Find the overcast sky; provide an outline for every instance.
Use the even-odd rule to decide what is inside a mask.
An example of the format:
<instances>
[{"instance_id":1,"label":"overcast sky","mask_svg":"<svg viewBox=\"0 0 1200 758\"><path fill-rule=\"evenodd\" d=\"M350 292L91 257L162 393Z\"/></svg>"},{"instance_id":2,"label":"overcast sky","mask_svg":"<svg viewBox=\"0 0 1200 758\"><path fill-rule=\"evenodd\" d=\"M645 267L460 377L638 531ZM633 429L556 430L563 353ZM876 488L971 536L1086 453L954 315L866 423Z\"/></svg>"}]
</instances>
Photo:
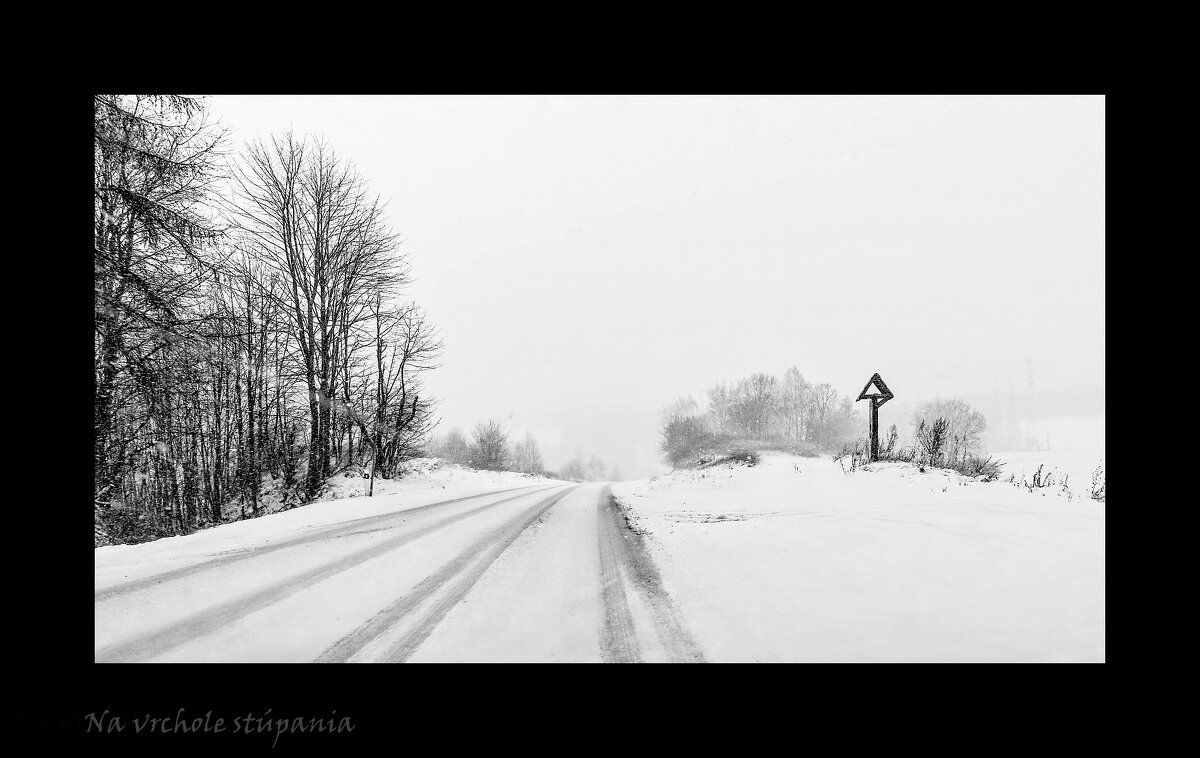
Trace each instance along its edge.
<instances>
[{"instance_id":1,"label":"overcast sky","mask_svg":"<svg viewBox=\"0 0 1200 758\"><path fill-rule=\"evenodd\" d=\"M1023 386L1032 359L1039 391L1104 388L1104 101L1102 97L382 96L354 97L213 96L211 111L232 133L231 146L288 129L328 138L386 202L416 277L407 294L425 308L447 342L442 367L428 376L428 389L440 399L443 429L500 417L517 436L533 431L549 466L556 469L578 448L619 465L627 478L661 471L654 435L658 411L674 398L758 371L780 374L793 364L812 382L826 381L854 397L877 370L898 398L910 401L1004 389L1013 365Z\"/></svg>"}]
</instances>

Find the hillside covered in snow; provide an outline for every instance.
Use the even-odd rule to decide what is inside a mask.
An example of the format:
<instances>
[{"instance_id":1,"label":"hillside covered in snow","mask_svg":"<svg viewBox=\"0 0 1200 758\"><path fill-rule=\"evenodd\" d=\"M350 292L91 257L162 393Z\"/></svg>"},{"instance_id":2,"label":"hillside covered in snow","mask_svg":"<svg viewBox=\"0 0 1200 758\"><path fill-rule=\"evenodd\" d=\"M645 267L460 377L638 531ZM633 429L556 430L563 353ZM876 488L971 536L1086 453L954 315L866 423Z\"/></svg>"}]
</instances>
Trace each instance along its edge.
<instances>
[{"instance_id":1,"label":"hillside covered in snow","mask_svg":"<svg viewBox=\"0 0 1200 758\"><path fill-rule=\"evenodd\" d=\"M876 463L854 471L833 460L765 452L756 465L727 463L705 469L681 470L649 481L620 483L612 487L632 528L647 536L666 587L709 661L861 662L882 661L1103 661L1105 657L1105 503L1060 488L1024 489L1004 481L980 482L937 468L922 473L911 463Z\"/></svg>"}]
</instances>

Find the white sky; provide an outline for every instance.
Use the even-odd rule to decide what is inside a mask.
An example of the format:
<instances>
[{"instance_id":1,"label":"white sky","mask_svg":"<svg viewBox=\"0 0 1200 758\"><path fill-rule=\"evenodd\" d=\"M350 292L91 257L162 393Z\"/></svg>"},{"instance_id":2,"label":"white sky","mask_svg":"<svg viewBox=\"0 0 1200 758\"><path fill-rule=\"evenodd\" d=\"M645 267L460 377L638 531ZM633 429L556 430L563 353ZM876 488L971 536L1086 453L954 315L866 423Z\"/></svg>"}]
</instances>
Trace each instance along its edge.
<instances>
[{"instance_id":1,"label":"white sky","mask_svg":"<svg viewBox=\"0 0 1200 758\"><path fill-rule=\"evenodd\" d=\"M1103 97L620 96L213 96L212 113L233 132L231 146L286 130L325 136L386 202L416 277L408 292L440 327L447 346L442 367L427 376L429 390L441 400L442 430L497 416L517 435L536 434L549 467L560 467L577 447L620 466L626 478L658 472L656 421L660 408L687 392L702 402L707 386L762 370L779 375L793 363L811 381L827 381L852 398L879 371L899 402L1004 389L1013 364L1023 387L1027 359L1033 359L1039 390L1104 387L1104 101Z\"/></svg>"}]
</instances>

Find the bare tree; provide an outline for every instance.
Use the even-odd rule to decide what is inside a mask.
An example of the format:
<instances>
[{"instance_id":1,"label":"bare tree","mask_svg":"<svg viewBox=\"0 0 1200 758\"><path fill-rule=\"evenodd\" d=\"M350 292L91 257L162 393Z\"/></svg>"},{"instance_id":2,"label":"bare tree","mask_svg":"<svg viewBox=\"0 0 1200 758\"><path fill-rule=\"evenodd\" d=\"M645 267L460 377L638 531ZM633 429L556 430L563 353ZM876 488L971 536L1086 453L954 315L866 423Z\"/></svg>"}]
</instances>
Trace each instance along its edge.
<instances>
[{"instance_id":1,"label":"bare tree","mask_svg":"<svg viewBox=\"0 0 1200 758\"><path fill-rule=\"evenodd\" d=\"M809 431L809 439L820 445L827 446L832 444L829 432L830 424L833 418L837 407L838 393L829 383L821 383L811 388L809 405L805 423Z\"/></svg>"},{"instance_id":2,"label":"bare tree","mask_svg":"<svg viewBox=\"0 0 1200 758\"><path fill-rule=\"evenodd\" d=\"M419 374L435 367L443 346L441 341L421 310L414 303L385 312L381 293L377 293L373 307L376 380L375 410L373 427L369 430L363 425L364 440L369 441L373 449L371 476L371 495L376 470L382 460L385 476L391 476L400 461L419 454L430 427L430 404L421 402L419 392Z\"/></svg>"},{"instance_id":3,"label":"bare tree","mask_svg":"<svg viewBox=\"0 0 1200 758\"><path fill-rule=\"evenodd\" d=\"M709 390L708 422L714 432L722 436L760 440L765 439L772 433L779 404L778 379L765 373L757 373L728 386L721 382Z\"/></svg>"},{"instance_id":4,"label":"bare tree","mask_svg":"<svg viewBox=\"0 0 1200 758\"><path fill-rule=\"evenodd\" d=\"M511 453L508 441L508 433L498 420L494 419L477 424L472 433L473 444L471 452L471 463L475 468L490 470L506 470L510 464Z\"/></svg>"},{"instance_id":5,"label":"bare tree","mask_svg":"<svg viewBox=\"0 0 1200 758\"><path fill-rule=\"evenodd\" d=\"M928 429L932 429L934 421L940 418L946 421L944 446L946 456L952 461L963 456L977 454L983 451L983 435L987 427L986 420L983 414L964 401L958 398L940 399L919 404L914 411L913 426L919 428L923 421Z\"/></svg>"},{"instance_id":6,"label":"bare tree","mask_svg":"<svg viewBox=\"0 0 1200 758\"><path fill-rule=\"evenodd\" d=\"M778 404L778 382L774 376L760 372L738 382L735 391L734 416L741 435L750 439L759 440L767 439Z\"/></svg>"},{"instance_id":7,"label":"bare tree","mask_svg":"<svg viewBox=\"0 0 1200 758\"><path fill-rule=\"evenodd\" d=\"M229 517L228 505L240 505L242 518L264 512L265 483L273 500L287 507L313 499L329 473L370 461L372 474L393 475L398 462L420 453L435 424L432 399L421 390L421 378L442 347L439 338L415 304L397 304L396 295L407 279L407 264L375 198L368 195L361 178L325 144L288 136L252 145L235 170L231 197L218 198L213 183L224 175L220 151L223 134L207 123L201 101L184 96L95 96L95 449L97 542L112 528L126 541L186 532ZM233 228L221 228L216 211L224 209Z\"/></svg>"},{"instance_id":8,"label":"bare tree","mask_svg":"<svg viewBox=\"0 0 1200 758\"><path fill-rule=\"evenodd\" d=\"M699 406L691 396L679 397L664 410L661 417L661 421L665 422L673 418L679 418L699 415L700 411Z\"/></svg>"},{"instance_id":9,"label":"bare tree","mask_svg":"<svg viewBox=\"0 0 1200 758\"><path fill-rule=\"evenodd\" d=\"M431 441L428 448L430 454L453 463L466 464L470 459L470 444L459 428L452 428L444 436Z\"/></svg>"},{"instance_id":10,"label":"bare tree","mask_svg":"<svg viewBox=\"0 0 1200 758\"><path fill-rule=\"evenodd\" d=\"M588 467L581 450L576 450L574 457L561 467L559 473L561 478L565 480L584 481L588 481Z\"/></svg>"},{"instance_id":11,"label":"bare tree","mask_svg":"<svg viewBox=\"0 0 1200 758\"><path fill-rule=\"evenodd\" d=\"M396 237L386 226L381 203L367 194L362 178L324 142L311 142L289 134L249 145L244 159L234 171L235 196L229 204L230 214L241 233L245 250L278 275L284 284L279 300L292 321L300 365L308 390L310 429L305 497L314 498L329 472L334 409L340 383L347 381L339 360L349 354L345 347L347 331L369 319L368 305L377 295L390 296L406 279L406 263L398 253Z\"/></svg>"},{"instance_id":12,"label":"bare tree","mask_svg":"<svg viewBox=\"0 0 1200 758\"><path fill-rule=\"evenodd\" d=\"M202 378L195 364L203 352L203 333L208 317L199 312L205 285L215 279L222 261L214 244L222 232L207 210L214 183L221 175L220 153L225 133L209 124L201 100L179 96L94 95L94 253L95 275L94 491L97 513L115 502L158 503L154 510L142 514L183 529L195 524L208 509L201 508L200 443L193 433Z\"/></svg>"},{"instance_id":13,"label":"bare tree","mask_svg":"<svg viewBox=\"0 0 1200 758\"><path fill-rule=\"evenodd\" d=\"M734 403L732 390L722 381L708 390L708 406L705 426L718 435L736 435L733 409ZM682 412L684 408L678 405L678 400L676 406L679 412L671 415L663 420L664 429L670 425L672 421L695 417L700 414Z\"/></svg>"},{"instance_id":14,"label":"bare tree","mask_svg":"<svg viewBox=\"0 0 1200 758\"><path fill-rule=\"evenodd\" d=\"M560 469L559 474L562 479L581 481L605 481L605 466L602 460L595 455L585 456L581 450L576 449L574 456Z\"/></svg>"},{"instance_id":15,"label":"bare tree","mask_svg":"<svg viewBox=\"0 0 1200 758\"><path fill-rule=\"evenodd\" d=\"M533 474L539 474L543 472L544 466L541 454L537 443L532 433L527 432L524 440L513 446L512 464L514 469L519 472Z\"/></svg>"},{"instance_id":16,"label":"bare tree","mask_svg":"<svg viewBox=\"0 0 1200 758\"><path fill-rule=\"evenodd\" d=\"M793 366L785 371L780 391L779 402L779 410L781 417L781 430L784 437L791 442L804 441L806 429L804 424L805 414L809 402L811 387L797 368Z\"/></svg>"},{"instance_id":17,"label":"bare tree","mask_svg":"<svg viewBox=\"0 0 1200 758\"><path fill-rule=\"evenodd\" d=\"M605 466L602 460L593 454L589 457L587 465L587 479L590 481L603 481L605 478Z\"/></svg>"}]
</instances>

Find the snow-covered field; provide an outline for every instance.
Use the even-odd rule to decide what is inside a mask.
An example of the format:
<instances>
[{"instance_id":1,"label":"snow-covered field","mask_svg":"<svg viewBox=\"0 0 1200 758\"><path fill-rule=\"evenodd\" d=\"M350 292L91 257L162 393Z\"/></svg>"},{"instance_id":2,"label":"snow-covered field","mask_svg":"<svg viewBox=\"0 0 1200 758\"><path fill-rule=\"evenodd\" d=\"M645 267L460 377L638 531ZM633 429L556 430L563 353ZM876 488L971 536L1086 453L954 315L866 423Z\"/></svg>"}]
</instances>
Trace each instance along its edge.
<instances>
[{"instance_id":1,"label":"snow-covered field","mask_svg":"<svg viewBox=\"0 0 1200 758\"><path fill-rule=\"evenodd\" d=\"M653 480L615 484L612 491L628 508L632 525L647 534L668 590L709 661L1103 661L1105 657L1104 503L1056 492L1029 493L1004 482L980 483L940 470L922 474L908 464L880 463L848 476L834 461L765 453L760 464L675 472Z\"/></svg>"},{"instance_id":2,"label":"snow-covered field","mask_svg":"<svg viewBox=\"0 0 1200 758\"><path fill-rule=\"evenodd\" d=\"M1043 419L1037 425L1038 436L1050 442L1051 449L1038 451L1001 451L992 453L993 457L1003 462L1005 480L1011 473L1018 481L1032 478L1039 465L1043 467L1042 476L1052 473L1059 482L1067 475L1069 488L1079 492L1086 492L1091 486L1093 473L1105 460L1105 416L1059 417Z\"/></svg>"},{"instance_id":3,"label":"snow-covered field","mask_svg":"<svg viewBox=\"0 0 1200 758\"><path fill-rule=\"evenodd\" d=\"M1099 466L1102 482L1107 468L1101 451L1050 450L1042 451L998 452L992 456L1003 463L1003 479L1007 480L1010 474L1014 476L1016 481L1031 481L1040 466L1042 471L1042 477L1052 474L1056 483L1066 481L1068 488L1076 493L1085 495L1091 488L1094 473Z\"/></svg>"}]
</instances>

